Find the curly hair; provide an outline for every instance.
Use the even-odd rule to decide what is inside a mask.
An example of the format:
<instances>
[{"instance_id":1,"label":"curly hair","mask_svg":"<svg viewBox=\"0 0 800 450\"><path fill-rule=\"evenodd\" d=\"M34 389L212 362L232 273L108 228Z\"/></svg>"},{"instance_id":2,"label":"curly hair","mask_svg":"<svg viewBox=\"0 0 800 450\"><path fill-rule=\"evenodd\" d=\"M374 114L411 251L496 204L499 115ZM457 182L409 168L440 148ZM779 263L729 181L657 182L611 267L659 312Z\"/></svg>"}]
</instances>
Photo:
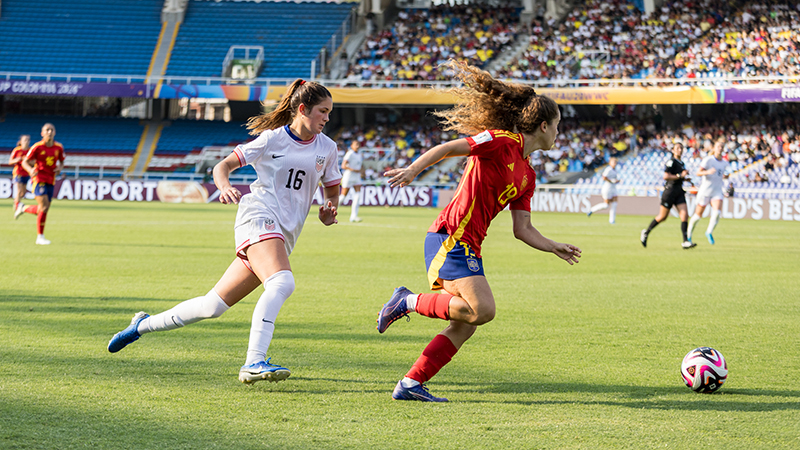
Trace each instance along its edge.
<instances>
[{"instance_id":1,"label":"curly hair","mask_svg":"<svg viewBox=\"0 0 800 450\"><path fill-rule=\"evenodd\" d=\"M249 129L251 135L258 135L267 130L272 130L291 123L298 111L300 104L304 104L309 110L323 101L327 98L333 98L328 89L316 82L306 81L301 79L297 79L288 87L287 91L276 108L271 112L250 118L247 123L247 129Z\"/></svg>"},{"instance_id":2,"label":"curly hair","mask_svg":"<svg viewBox=\"0 0 800 450\"><path fill-rule=\"evenodd\" d=\"M454 71L454 78L462 82L463 86L449 89L460 100L453 108L432 113L442 120L443 129L470 135L479 133L487 129L498 129L528 133L533 133L544 122L550 123L559 116L558 106L555 101L548 97L537 94L532 86L500 81L494 78L487 72L463 62L450 59L444 66Z\"/></svg>"}]
</instances>

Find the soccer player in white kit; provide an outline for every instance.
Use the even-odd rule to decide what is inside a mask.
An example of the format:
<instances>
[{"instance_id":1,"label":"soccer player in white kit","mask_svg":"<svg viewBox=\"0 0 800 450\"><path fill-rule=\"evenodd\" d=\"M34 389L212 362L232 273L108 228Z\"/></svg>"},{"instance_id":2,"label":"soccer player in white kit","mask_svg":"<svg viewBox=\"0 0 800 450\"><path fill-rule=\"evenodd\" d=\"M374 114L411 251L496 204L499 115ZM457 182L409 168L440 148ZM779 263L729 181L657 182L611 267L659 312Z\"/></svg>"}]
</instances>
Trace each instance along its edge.
<instances>
[{"instance_id":1,"label":"soccer player in white kit","mask_svg":"<svg viewBox=\"0 0 800 450\"><path fill-rule=\"evenodd\" d=\"M361 177L361 170L363 161L363 157L359 151L360 145L358 141L354 139L351 144L350 148L345 154L341 167L344 171L341 185L342 189L339 199L339 204L342 203L350 188L354 188L355 194L352 199L350 222L361 222L362 220L358 215L360 203L360 193L362 184Z\"/></svg>"},{"instance_id":2,"label":"soccer player in white kit","mask_svg":"<svg viewBox=\"0 0 800 450\"><path fill-rule=\"evenodd\" d=\"M705 234L710 244L714 244L713 232L719 221L724 194L724 179L726 176L725 171L728 166L728 162L722 159L723 145L723 141L717 141L714 145L712 153L706 156L701 162L697 175L702 177L702 181L697 194L697 203L695 211L689 222L688 235L689 242L692 240L692 233L697 223L701 218L707 205L710 203L712 208L709 224Z\"/></svg>"},{"instance_id":3,"label":"soccer player in white kit","mask_svg":"<svg viewBox=\"0 0 800 450\"><path fill-rule=\"evenodd\" d=\"M591 217L592 214L599 211L610 207L609 214L609 223L614 225L615 221L617 202L617 194L616 185L619 181L618 175L615 169L617 165L618 161L616 157L610 157L608 165L602 173L602 178L604 182L601 188L601 195L604 201L592 206L586 217Z\"/></svg>"},{"instance_id":4,"label":"soccer player in white kit","mask_svg":"<svg viewBox=\"0 0 800 450\"><path fill-rule=\"evenodd\" d=\"M249 119L248 128L259 138L238 147L214 168L214 181L220 193L220 202L227 204L239 204L235 225L236 258L212 290L203 296L184 301L171 309L153 316L140 312L133 317L131 325L113 337L108 346L109 352L117 352L146 333L174 329L205 319L218 317L263 283L265 289L255 306L245 364L240 369L239 380L246 384L265 379L275 382L289 378L290 370L265 360L273 334L278 313L282 305L293 292L295 284L288 258L302 229L318 185L322 182L325 200L318 213L319 220L327 226L337 223L338 194L341 177L338 167L337 145L322 132L333 106L330 92L319 83L296 80L289 87L283 99L273 112ZM228 180L233 170L248 164L254 167L258 176L250 187L251 193L243 196Z\"/></svg>"}]
</instances>

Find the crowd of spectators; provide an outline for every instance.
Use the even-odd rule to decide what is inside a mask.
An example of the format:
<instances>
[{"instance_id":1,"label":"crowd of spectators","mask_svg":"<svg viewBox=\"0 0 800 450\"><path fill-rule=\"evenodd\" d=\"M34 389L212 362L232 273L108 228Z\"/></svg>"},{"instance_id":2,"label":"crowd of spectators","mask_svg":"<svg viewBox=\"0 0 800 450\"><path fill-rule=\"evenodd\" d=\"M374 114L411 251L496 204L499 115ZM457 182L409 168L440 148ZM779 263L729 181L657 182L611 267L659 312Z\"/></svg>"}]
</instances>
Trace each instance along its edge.
<instances>
[{"instance_id":1,"label":"crowd of spectators","mask_svg":"<svg viewBox=\"0 0 800 450\"><path fill-rule=\"evenodd\" d=\"M530 45L521 57L513 59L497 72L498 76L519 79L564 79L633 78L640 77L655 67L667 65L677 54L702 37L727 17L734 15L737 11L732 3L724 0L679 0L664 3L661 8L649 14L639 10L627 0L590 0L571 11L560 23L552 19L547 23L533 21Z\"/></svg>"},{"instance_id":2,"label":"crowd of spectators","mask_svg":"<svg viewBox=\"0 0 800 450\"><path fill-rule=\"evenodd\" d=\"M392 25L367 37L365 45L354 58L355 62L349 69L346 78L349 84L359 85L376 80L400 81L405 80L431 81L448 79L448 74L440 72L438 65L452 58L469 61L474 65L481 67L499 53L507 44L515 39L519 22L519 9L515 7L499 7L478 3L454 5L445 4L432 6L428 9L406 9L399 12L397 19Z\"/></svg>"},{"instance_id":3,"label":"crowd of spectators","mask_svg":"<svg viewBox=\"0 0 800 450\"><path fill-rule=\"evenodd\" d=\"M800 74L800 19L797 6L786 3L777 3L769 4L755 3L745 6L741 12L725 19L723 23L711 30L706 36L692 43L684 50L676 55L671 66L660 65L647 76L660 78L673 76L690 78L726 76L737 77L791 76Z\"/></svg>"}]
</instances>

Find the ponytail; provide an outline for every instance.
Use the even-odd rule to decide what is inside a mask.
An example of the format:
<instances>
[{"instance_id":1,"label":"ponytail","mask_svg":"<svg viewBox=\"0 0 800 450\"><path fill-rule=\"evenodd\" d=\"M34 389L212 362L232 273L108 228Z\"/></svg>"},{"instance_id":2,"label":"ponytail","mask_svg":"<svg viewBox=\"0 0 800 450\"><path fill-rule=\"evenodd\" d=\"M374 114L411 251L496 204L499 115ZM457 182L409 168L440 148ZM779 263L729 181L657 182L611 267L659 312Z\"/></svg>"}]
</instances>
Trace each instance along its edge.
<instances>
[{"instance_id":1,"label":"ponytail","mask_svg":"<svg viewBox=\"0 0 800 450\"><path fill-rule=\"evenodd\" d=\"M247 129L249 129L251 135L258 135L267 130L275 129L291 123L296 115L301 104L305 105L309 110L320 103L327 98L332 97L328 89L316 82L307 82L301 79L296 79L289 87L276 108L271 112L250 118L247 123Z\"/></svg>"}]
</instances>

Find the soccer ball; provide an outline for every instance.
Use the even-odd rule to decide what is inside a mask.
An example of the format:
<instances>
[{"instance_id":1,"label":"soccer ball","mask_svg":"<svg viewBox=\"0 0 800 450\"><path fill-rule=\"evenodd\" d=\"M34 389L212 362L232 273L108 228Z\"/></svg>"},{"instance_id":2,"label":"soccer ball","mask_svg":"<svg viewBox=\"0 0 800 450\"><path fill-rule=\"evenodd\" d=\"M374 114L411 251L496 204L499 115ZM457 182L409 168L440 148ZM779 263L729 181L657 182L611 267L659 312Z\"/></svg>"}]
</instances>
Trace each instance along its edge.
<instances>
[{"instance_id":1,"label":"soccer ball","mask_svg":"<svg viewBox=\"0 0 800 450\"><path fill-rule=\"evenodd\" d=\"M721 387L726 380L728 373L727 362L720 352L710 347L699 347L689 352L684 358L681 365L681 375L685 383L688 387L696 392L707 393L712 393Z\"/></svg>"}]
</instances>

